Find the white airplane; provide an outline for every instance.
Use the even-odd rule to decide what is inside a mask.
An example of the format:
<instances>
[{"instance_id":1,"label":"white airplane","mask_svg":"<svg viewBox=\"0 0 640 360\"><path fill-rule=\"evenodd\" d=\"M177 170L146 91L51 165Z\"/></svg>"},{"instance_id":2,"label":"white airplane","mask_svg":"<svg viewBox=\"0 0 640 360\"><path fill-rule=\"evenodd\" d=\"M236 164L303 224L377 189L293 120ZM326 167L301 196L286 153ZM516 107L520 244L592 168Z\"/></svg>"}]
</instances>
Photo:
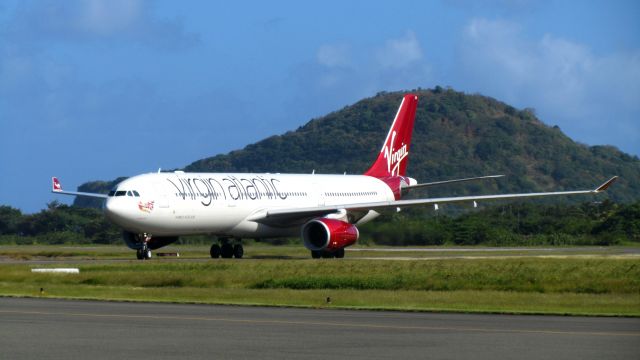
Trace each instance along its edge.
<instances>
[{"instance_id":1,"label":"white airplane","mask_svg":"<svg viewBox=\"0 0 640 360\"><path fill-rule=\"evenodd\" d=\"M407 190L449 183L501 177L496 175L418 184L416 180L405 176L418 98L413 93L404 96L378 157L370 168L362 175L279 174L259 173L186 173L182 171L150 173L132 177L119 183L108 195L102 194L63 191L59 180L53 176L52 193L105 198L104 212L110 220L124 229L123 237L128 246L137 251L138 260L151 258L151 251L177 241L179 236L198 234L215 234L219 240L211 246L210 254L214 258L241 258L244 252L240 239L301 236L306 248L310 250L313 258L328 257L343 258L346 247L355 243L360 235L357 227L377 217L380 210L416 206L432 205L437 209L439 204L458 202L475 203L482 200L599 193L607 189L618 177L613 177L594 190L490 195L400 200Z\"/></svg>"}]
</instances>

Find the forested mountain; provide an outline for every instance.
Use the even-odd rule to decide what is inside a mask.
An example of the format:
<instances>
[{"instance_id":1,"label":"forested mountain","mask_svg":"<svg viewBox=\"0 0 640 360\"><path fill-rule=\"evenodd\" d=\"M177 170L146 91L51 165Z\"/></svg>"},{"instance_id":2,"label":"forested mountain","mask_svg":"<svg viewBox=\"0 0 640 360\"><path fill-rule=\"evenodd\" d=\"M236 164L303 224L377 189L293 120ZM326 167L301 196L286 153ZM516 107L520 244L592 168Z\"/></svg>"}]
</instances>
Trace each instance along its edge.
<instances>
[{"instance_id":1,"label":"forested mountain","mask_svg":"<svg viewBox=\"0 0 640 360\"><path fill-rule=\"evenodd\" d=\"M432 90L414 90L419 100L407 174L423 182L493 174L506 174L502 179L465 185L448 186L430 191L429 196L508 192L523 192L591 188L616 174L621 178L607 193L610 199L621 202L640 200L640 158L626 154L611 146L589 146L575 142L564 134L558 127L544 124L531 109L520 110L489 97L464 93L438 87ZM307 123L296 130L270 137L239 150L199 160L185 167L186 172L242 172L321 173L362 173L376 157L402 97L405 91L379 94ZM105 193L114 182L95 182L82 185L80 191L99 190ZM91 205L86 199L77 199L75 205Z\"/></svg>"}]
</instances>

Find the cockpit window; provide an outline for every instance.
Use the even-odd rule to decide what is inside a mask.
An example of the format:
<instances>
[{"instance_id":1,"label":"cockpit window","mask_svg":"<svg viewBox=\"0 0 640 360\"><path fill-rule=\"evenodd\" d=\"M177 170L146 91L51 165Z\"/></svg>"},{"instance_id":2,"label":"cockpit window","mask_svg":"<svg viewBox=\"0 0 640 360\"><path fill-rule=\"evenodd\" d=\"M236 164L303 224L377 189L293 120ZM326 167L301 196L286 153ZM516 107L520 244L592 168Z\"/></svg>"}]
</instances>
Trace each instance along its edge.
<instances>
[{"instance_id":1,"label":"cockpit window","mask_svg":"<svg viewBox=\"0 0 640 360\"><path fill-rule=\"evenodd\" d=\"M108 194L109 197L117 196L117 197L121 196L136 197L140 197L140 194L135 190L111 190Z\"/></svg>"}]
</instances>

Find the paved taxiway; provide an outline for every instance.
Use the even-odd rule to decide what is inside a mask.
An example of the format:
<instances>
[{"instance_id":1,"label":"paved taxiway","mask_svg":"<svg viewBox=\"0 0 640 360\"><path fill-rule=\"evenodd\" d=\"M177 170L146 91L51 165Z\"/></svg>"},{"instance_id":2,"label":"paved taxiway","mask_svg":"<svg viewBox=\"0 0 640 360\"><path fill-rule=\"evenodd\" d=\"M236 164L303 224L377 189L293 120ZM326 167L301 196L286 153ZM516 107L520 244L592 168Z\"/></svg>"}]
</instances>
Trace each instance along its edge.
<instances>
[{"instance_id":1,"label":"paved taxiway","mask_svg":"<svg viewBox=\"0 0 640 360\"><path fill-rule=\"evenodd\" d=\"M356 247L347 249L346 257L350 260L432 260L451 259L524 258L595 258L602 257L635 259L640 257L640 247L552 247L548 248L540 247L523 248L507 247L482 247L478 248L450 247L418 248L393 247L383 248ZM0 265L9 264L19 264L42 265L65 264L127 263L136 262L134 252L131 250L131 255L123 258L107 259L86 259L73 257L67 258L58 258L36 257L29 259L13 258L9 256L0 256ZM198 248L202 253L202 257L195 258L175 257L166 257L160 258L154 255L153 260L167 262L171 261L178 262L207 262L216 261L206 257L208 250L204 248ZM288 259L293 260L310 259L307 255L294 257L282 256L252 256L251 251L246 251L244 260L258 260L266 258ZM364 256L350 257L350 252L370 253L372 256ZM83 251L92 250L91 247L79 247L69 246L61 249L79 249ZM174 252L187 249L193 252L193 248L168 248ZM414 253L414 256L407 256L406 253ZM379 255L386 252L386 256Z\"/></svg>"},{"instance_id":2,"label":"paved taxiway","mask_svg":"<svg viewBox=\"0 0 640 360\"><path fill-rule=\"evenodd\" d=\"M103 302L42 299L0 298L0 359L67 359L72 358L105 359L123 358L134 359L212 358L221 359L309 359L332 358L364 359L417 358L452 359L466 358L481 359L628 359L640 357L640 318L617 318L443 314L325 310L278 308Z\"/></svg>"}]
</instances>

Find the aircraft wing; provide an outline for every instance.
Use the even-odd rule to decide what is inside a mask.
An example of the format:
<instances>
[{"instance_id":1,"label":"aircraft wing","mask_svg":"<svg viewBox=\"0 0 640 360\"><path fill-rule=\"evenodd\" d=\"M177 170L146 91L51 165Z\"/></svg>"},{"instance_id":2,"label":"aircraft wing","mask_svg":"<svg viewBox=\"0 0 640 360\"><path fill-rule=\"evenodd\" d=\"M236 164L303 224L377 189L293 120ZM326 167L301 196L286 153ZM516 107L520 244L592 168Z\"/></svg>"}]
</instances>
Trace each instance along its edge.
<instances>
[{"instance_id":1,"label":"aircraft wing","mask_svg":"<svg viewBox=\"0 0 640 360\"><path fill-rule=\"evenodd\" d=\"M59 181L56 177L52 177L52 192L54 193L68 195L79 196L99 198L106 198L109 197L105 194L94 193L78 192L63 191L62 187Z\"/></svg>"},{"instance_id":2,"label":"aircraft wing","mask_svg":"<svg viewBox=\"0 0 640 360\"><path fill-rule=\"evenodd\" d=\"M354 212L366 212L370 210L378 210L411 206L478 201L483 200L494 200L535 197L567 195L588 194L596 194L605 191L619 177L615 176L593 190L529 193L485 195L420 199L403 200L363 203L345 204L317 207L265 209L250 216L247 220L274 226L282 226L294 224L341 211Z\"/></svg>"},{"instance_id":3,"label":"aircraft wing","mask_svg":"<svg viewBox=\"0 0 640 360\"><path fill-rule=\"evenodd\" d=\"M487 176L473 177L469 178L457 179L441 181L425 183L403 186L402 189L403 191L408 190L419 188L426 187L455 183L471 181L496 178L504 177L506 175L489 175Z\"/></svg>"}]
</instances>

